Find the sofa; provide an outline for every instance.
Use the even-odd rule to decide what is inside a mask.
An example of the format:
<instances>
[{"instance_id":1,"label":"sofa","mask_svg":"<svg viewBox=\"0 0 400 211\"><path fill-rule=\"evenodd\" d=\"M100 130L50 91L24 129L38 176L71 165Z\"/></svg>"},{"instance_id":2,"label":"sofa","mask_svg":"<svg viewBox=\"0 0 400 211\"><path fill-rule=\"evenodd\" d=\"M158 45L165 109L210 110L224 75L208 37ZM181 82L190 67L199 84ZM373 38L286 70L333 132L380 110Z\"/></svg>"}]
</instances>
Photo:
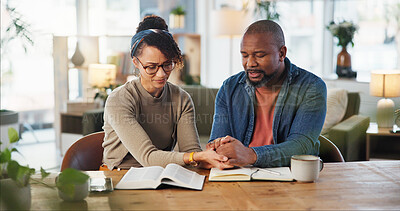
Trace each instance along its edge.
<instances>
[{"instance_id":1,"label":"sofa","mask_svg":"<svg viewBox=\"0 0 400 211\"><path fill-rule=\"evenodd\" d=\"M365 160L365 149L366 131L369 125L369 119L370 118L358 115L360 104L360 95L356 92L348 92L347 94L348 98L346 111L344 117L324 134L327 138L337 145L346 161L354 161ZM201 144L204 146L209 139L212 126L214 111L214 104L218 89L208 88L201 86L183 86L182 88L188 92L191 96L195 106L196 116L196 122ZM91 110L84 113L83 120L83 131L84 135L102 130L103 120L103 109L98 110Z\"/></svg>"},{"instance_id":2,"label":"sofa","mask_svg":"<svg viewBox=\"0 0 400 211\"><path fill-rule=\"evenodd\" d=\"M359 115L360 101L360 94L357 92L346 92L347 98L347 102L345 106L344 116L339 122L335 124L326 131L322 131L322 135L323 135L333 142L339 149L344 157L345 161L359 161L366 160L366 147L366 132L369 126L370 121L369 117ZM329 104L329 95L329 89L328 92L328 103ZM328 105L328 109L327 118L328 118L329 109ZM321 152L325 149L320 149Z\"/></svg>"}]
</instances>

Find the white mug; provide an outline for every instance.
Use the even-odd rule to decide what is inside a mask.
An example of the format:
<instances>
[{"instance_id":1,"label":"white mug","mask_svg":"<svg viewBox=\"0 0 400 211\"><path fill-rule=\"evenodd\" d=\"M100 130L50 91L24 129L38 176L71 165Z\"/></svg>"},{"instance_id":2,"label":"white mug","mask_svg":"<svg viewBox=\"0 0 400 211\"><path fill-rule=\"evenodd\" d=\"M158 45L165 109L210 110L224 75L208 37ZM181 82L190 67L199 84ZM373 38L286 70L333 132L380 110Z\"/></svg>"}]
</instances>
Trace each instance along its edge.
<instances>
[{"instance_id":1,"label":"white mug","mask_svg":"<svg viewBox=\"0 0 400 211\"><path fill-rule=\"evenodd\" d=\"M293 155L291 158L291 171L294 179L300 182L313 182L318 179L319 175L319 173L323 168L323 163L320 157L312 155Z\"/></svg>"}]
</instances>

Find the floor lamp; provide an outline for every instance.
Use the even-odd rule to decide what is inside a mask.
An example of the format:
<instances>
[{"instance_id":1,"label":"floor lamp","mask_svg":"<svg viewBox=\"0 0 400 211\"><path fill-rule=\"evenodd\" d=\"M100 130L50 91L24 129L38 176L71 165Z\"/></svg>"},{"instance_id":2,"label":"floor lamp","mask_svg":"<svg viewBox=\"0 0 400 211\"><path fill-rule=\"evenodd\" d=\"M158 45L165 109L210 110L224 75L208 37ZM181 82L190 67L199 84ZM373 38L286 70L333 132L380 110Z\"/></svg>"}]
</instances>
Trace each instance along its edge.
<instances>
[{"instance_id":1,"label":"floor lamp","mask_svg":"<svg viewBox=\"0 0 400 211\"><path fill-rule=\"evenodd\" d=\"M212 11L211 18L211 33L216 36L221 37L229 37L229 42L230 40L229 47L229 72L231 76L233 73L232 65L233 51L233 37L238 36L242 36L246 27L247 21L246 21L248 17L245 11L228 9L223 9L217 10Z\"/></svg>"},{"instance_id":2,"label":"floor lamp","mask_svg":"<svg viewBox=\"0 0 400 211\"><path fill-rule=\"evenodd\" d=\"M370 91L370 95L379 97L383 97L383 99L380 99L377 104L377 113L376 115L378 127L383 128L389 128L393 127L394 123L394 114L395 106L394 101L388 98L396 97L400 97L400 70L379 70L371 72Z\"/></svg>"}]
</instances>

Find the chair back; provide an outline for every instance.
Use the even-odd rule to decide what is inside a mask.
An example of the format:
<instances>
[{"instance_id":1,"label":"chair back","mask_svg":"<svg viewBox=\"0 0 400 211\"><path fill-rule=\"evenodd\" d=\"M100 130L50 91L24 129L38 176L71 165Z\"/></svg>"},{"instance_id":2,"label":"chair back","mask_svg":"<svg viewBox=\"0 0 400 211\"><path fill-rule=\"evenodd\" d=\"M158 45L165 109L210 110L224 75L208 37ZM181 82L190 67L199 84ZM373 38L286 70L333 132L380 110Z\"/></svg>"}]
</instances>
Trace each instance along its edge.
<instances>
[{"instance_id":1,"label":"chair back","mask_svg":"<svg viewBox=\"0 0 400 211\"><path fill-rule=\"evenodd\" d=\"M345 162L345 161L340 151L334 143L324 136L320 135L318 139L319 139L320 143L320 157L323 161L324 162Z\"/></svg>"},{"instance_id":2,"label":"chair back","mask_svg":"<svg viewBox=\"0 0 400 211\"><path fill-rule=\"evenodd\" d=\"M95 170L99 170L100 165L102 164L103 154L103 149L102 145L105 134L103 131L87 135L81 138L72 145L67 151L64 157L62 162L61 171L62 171L66 168L72 168L84 171Z\"/></svg>"}]
</instances>

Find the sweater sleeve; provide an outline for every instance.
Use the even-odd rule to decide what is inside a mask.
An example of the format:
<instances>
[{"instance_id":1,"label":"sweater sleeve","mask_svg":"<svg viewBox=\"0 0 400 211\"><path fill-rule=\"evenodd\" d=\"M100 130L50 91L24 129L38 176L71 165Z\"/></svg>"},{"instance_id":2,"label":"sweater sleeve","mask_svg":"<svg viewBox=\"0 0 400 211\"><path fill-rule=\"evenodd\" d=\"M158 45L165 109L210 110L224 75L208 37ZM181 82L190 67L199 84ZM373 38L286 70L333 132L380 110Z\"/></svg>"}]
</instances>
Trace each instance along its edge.
<instances>
[{"instance_id":1,"label":"sweater sleeve","mask_svg":"<svg viewBox=\"0 0 400 211\"><path fill-rule=\"evenodd\" d=\"M199 142L199 138L196 126L195 113L193 102L189 94L183 91L182 92L181 104L180 108L181 110L180 117L177 123L177 140L180 152L188 152L197 151L195 152L201 151L200 143Z\"/></svg>"},{"instance_id":2,"label":"sweater sleeve","mask_svg":"<svg viewBox=\"0 0 400 211\"><path fill-rule=\"evenodd\" d=\"M121 89L117 92L113 92L107 100L105 108L105 122L110 125L118 137L116 140L122 142L123 148L124 146L142 166L160 166L164 167L170 163L175 163L181 165L185 165L183 158L184 153L176 152L172 152L160 150L155 147L147 134L137 120L137 103L138 99L135 99L134 95L125 89ZM126 154L118 153L119 149L115 149L109 152L115 156L120 156L121 161Z\"/></svg>"}]
</instances>

